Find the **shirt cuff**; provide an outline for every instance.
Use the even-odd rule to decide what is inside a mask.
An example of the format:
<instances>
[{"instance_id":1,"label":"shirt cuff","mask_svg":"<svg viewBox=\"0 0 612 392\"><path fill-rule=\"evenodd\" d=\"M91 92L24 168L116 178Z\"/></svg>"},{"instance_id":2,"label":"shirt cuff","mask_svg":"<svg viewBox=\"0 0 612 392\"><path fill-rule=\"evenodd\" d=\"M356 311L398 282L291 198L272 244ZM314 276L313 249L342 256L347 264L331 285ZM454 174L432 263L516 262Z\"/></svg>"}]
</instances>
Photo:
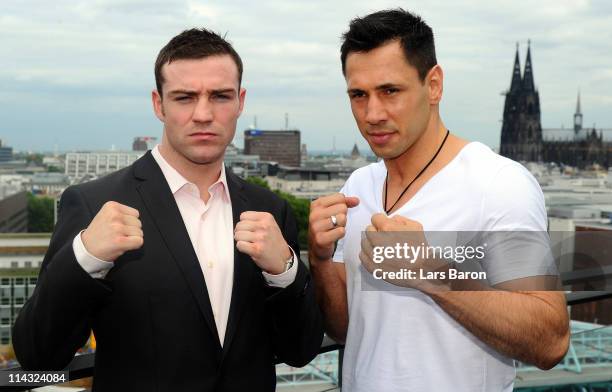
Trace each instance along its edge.
<instances>
[{"instance_id":1,"label":"shirt cuff","mask_svg":"<svg viewBox=\"0 0 612 392\"><path fill-rule=\"evenodd\" d=\"M83 244L81 236L83 231L80 231L75 237L73 241L73 248L77 262L92 278L97 278L101 279L105 277L108 272L114 265L114 263L99 259L88 252Z\"/></svg>"},{"instance_id":2,"label":"shirt cuff","mask_svg":"<svg viewBox=\"0 0 612 392\"><path fill-rule=\"evenodd\" d=\"M295 253L291 247L289 247L291 251L293 263L291 267L286 271L280 274L276 275L270 274L264 271L261 271L268 286L280 288L285 288L294 282L295 278L297 274L298 262L299 261Z\"/></svg>"}]
</instances>

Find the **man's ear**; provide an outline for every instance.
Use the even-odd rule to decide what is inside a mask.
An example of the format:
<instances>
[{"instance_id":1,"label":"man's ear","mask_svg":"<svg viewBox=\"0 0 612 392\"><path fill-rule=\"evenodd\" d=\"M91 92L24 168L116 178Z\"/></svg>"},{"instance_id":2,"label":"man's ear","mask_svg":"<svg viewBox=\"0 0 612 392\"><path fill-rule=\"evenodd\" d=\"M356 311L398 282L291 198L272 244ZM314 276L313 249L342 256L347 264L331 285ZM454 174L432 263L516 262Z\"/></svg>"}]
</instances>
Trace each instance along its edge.
<instances>
[{"instance_id":1,"label":"man's ear","mask_svg":"<svg viewBox=\"0 0 612 392\"><path fill-rule=\"evenodd\" d=\"M244 88L240 88L239 93L239 111L238 115L240 116L243 110L244 106L245 99L246 95L246 89Z\"/></svg>"},{"instance_id":2,"label":"man's ear","mask_svg":"<svg viewBox=\"0 0 612 392\"><path fill-rule=\"evenodd\" d=\"M430 104L439 104L442 98L443 92L443 71L440 65L435 65L428 73L426 77L426 83L429 89L429 96Z\"/></svg>"},{"instance_id":3,"label":"man's ear","mask_svg":"<svg viewBox=\"0 0 612 392\"><path fill-rule=\"evenodd\" d=\"M151 94L152 98L152 102L154 111L156 116L160 121L165 122L165 116L162 103L162 98L159 93L156 89L154 89Z\"/></svg>"}]
</instances>

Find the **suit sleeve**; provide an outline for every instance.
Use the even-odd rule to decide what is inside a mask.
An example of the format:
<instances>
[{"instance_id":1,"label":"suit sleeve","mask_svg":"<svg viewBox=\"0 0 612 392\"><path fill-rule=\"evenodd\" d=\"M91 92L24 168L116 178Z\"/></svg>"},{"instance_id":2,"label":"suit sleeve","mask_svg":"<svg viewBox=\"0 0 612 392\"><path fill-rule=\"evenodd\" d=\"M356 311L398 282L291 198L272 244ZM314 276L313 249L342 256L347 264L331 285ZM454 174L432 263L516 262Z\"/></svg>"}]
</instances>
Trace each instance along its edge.
<instances>
[{"instance_id":1,"label":"suit sleeve","mask_svg":"<svg viewBox=\"0 0 612 392\"><path fill-rule=\"evenodd\" d=\"M292 211L287 202L283 200L282 228L285 239L298 256L298 269L294 282L283 289L275 289L273 294L268 298L267 305L271 315L273 328L272 334L274 341L275 353L279 361L286 363L291 366L301 367L306 365L318 354L323 338L323 323L321 314L315 299L315 293L312 280L307 268L299 258L300 253L297 238L297 224Z\"/></svg>"},{"instance_id":2,"label":"suit sleeve","mask_svg":"<svg viewBox=\"0 0 612 392\"><path fill-rule=\"evenodd\" d=\"M91 330L91 318L96 309L111 292L110 288L105 282L92 278L77 262L73 249L72 243L75 236L89 225L93 215L78 188L70 187L63 192L58 212L58 221L42 264L35 291L20 311L13 328L13 344L17 358L24 369L31 370L56 370L65 368L71 361L76 351L86 342Z\"/></svg>"}]
</instances>

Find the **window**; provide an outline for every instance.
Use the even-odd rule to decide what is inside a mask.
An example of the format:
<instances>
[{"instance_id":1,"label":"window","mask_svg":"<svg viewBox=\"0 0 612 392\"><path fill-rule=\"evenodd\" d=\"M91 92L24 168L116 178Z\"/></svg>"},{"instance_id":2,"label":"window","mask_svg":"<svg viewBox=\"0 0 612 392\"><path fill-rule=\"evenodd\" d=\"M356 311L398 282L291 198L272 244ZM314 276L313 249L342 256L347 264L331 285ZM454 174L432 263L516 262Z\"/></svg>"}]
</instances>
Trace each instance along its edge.
<instances>
[{"instance_id":1,"label":"window","mask_svg":"<svg viewBox=\"0 0 612 392\"><path fill-rule=\"evenodd\" d=\"M32 262L30 261L25 261L24 263L24 267L27 268L31 268L32 266Z\"/></svg>"},{"instance_id":2,"label":"window","mask_svg":"<svg viewBox=\"0 0 612 392\"><path fill-rule=\"evenodd\" d=\"M11 261L11 268L18 268L18 262L16 261Z\"/></svg>"}]
</instances>

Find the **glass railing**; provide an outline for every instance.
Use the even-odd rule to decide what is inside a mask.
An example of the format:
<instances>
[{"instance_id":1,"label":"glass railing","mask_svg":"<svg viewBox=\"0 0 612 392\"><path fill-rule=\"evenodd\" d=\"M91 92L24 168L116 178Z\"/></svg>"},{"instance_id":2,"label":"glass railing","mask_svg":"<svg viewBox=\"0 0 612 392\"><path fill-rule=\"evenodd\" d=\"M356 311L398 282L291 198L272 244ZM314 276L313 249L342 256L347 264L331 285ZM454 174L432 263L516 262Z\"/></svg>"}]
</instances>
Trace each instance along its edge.
<instances>
[{"instance_id":1,"label":"glass railing","mask_svg":"<svg viewBox=\"0 0 612 392\"><path fill-rule=\"evenodd\" d=\"M595 385L589 382L605 385L612 380L612 327L577 321L571 321L571 344L566 356L554 369L544 372L533 366L517 363L517 378L515 382L516 391L553 391L552 385ZM312 362L302 368L296 368L283 364L277 364L277 387L279 391L288 390L297 391L296 387L301 386L310 392L337 391L341 380L341 345L326 337L323 342L318 355ZM70 381L93 376L93 370L95 353L86 351L78 354L67 368ZM607 298L612 298L612 292L580 292L578 296L571 294L566 295L569 305L601 300ZM0 357L0 369L15 371L20 370L16 361L12 360L3 361ZM25 391L28 387L6 389L10 385L0 382L0 390ZM546 389L547 384L552 389Z\"/></svg>"}]
</instances>

